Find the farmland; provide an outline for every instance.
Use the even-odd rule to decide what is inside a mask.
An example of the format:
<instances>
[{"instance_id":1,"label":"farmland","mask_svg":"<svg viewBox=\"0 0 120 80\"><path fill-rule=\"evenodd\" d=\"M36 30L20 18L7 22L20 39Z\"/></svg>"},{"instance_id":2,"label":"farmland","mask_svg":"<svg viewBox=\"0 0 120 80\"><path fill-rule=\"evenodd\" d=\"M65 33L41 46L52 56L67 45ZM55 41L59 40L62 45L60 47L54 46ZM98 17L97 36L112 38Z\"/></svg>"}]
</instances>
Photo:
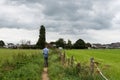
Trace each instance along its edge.
<instances>
[{"instance_id":1,"label":"farmland","mask_svg":"<svg viewBox=\"0 0 120 80\"><path fill-rule=\"evenodd\" d=\"M93 57L94 57L95 61L97 61L99 64L99 66L103 73L108 79L113 80L120 80L120 75L119 77L120 73L120 66L119 68L120 64L120 50L118 49L105 49L101 50L103 49L100 49L96 50L67 50L65 51L66 53L69 57L73 55L78 63L79 61L80 63L89 65L90 63L90 58Z\"/></svg>"}]
</instances>

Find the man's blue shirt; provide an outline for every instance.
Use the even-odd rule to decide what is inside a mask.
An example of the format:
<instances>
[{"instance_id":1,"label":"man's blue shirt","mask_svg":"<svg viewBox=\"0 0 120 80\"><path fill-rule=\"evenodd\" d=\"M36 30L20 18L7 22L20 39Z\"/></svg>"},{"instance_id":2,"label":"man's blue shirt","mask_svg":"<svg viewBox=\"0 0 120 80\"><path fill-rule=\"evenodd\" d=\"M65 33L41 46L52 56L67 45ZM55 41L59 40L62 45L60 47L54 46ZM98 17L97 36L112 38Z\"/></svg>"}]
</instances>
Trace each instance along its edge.
<instances>
[{"instance_id":1,"label":"man's blue shirt","mask_svg":"<svg viewBox=\"0 0 120 80\"><path fill-rule=\"evenodd\" d=\"M48 57L49 48L48 50L48 48L44 48L43 51L44 57Z\"/></svg>"}]
</instances>

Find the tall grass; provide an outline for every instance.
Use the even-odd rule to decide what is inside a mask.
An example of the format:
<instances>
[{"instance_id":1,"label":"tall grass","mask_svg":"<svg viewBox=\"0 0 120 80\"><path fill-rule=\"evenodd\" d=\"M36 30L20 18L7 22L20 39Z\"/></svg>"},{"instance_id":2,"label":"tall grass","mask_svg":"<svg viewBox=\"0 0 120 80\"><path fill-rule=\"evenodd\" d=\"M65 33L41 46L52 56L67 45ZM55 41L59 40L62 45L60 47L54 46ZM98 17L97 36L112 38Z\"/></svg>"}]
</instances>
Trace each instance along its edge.
<instances>
[{"instance_id":1,"label":"tall grass","mask_svg":"<svg viewBox=\"0 0 120 80\"><path fill-rule=\"evenodd\" d=\"M75 65L74 67L62 65L58 57L58 54L56 50L54 50L50 51L49 56L49 61L48 59L49 64L48 71L50 80L103 80L103 78L95 72L94 76L88 75L90 74L89 72L90 58L93 57L94 57L95 61L99 62L99 66L103 73L108 79L113 80L120 80L119 74L120 76L120 70L119 65L120 67L120 60L119 62L120 56L120 50L118 49L113 49L115 50L109 49L105 50L65 50L65 51L69 58L70 57L73 55L75 58L75 60L81 64L81 68L79 72ZM0 49L0 80L41 80L41 76L43 67L43 56L39 50L18 50L4 49Z\"/></svg>"},{"instance_id":2,"label":"tall grass","mask_svg":"<svg viewBox=\"0 0 120 80\"><path fill-rule=\"evenodd\" d=\"M48 69L49 75L50 80L94 80L92 76L90 75L88 71L89 69L86 65L82 65L80 72L78 70L76 67L77 66L71 66L73 67L70 66L62 65L61 61L59 60L58 53L52 53L49 58L49 65Z\"/></svg>"},{"instance_id":3,"label":"tall grass","mask_svg":"<svg viewBox=\"0 0 120 80\"><path fill-rule=\"evenodd\" d=\"M2 49L0 55L5 56L7 55L9 57L3 57L2 62L0 66L0 80L41 80L41 76L43 67L43 61L42 54L37 50L19 50L21 51L17 50L11 50L5 49L7 50L3 49L5 50Z\"/></svg>"}]
</instances>

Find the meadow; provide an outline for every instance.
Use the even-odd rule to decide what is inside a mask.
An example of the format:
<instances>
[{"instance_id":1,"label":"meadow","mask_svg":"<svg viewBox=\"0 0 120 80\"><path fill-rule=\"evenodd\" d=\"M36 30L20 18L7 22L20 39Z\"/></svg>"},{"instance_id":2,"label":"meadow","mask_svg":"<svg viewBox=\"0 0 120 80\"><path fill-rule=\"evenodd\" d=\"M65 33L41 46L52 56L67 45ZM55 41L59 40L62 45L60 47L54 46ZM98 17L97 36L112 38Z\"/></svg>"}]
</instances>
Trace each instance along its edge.
<instances>
[{"instance_id":1,"label":"meadow","mask_svg":"<svg viewBox=\"0 0 120 80\"><path fill-rule=\"evenodd\" d=\"M81 68L83 69L79 75L76 71L76 67L75 66L73 67L66 66L61 64L61 61L59 60L58 51L54 50L50 50L49 59L48 75L50 79L51 80L105 80L102 78L90 78L92 77L88 75L87 78L85 75L87 71L87 74L89 70L85 68L90 65L90 58L93 57L94 57L94 60L99 63L98 67L99 67L104 75L110 80L120 80L120 76L119 78L120 72L120 67L119 69L120 63L120 49L94 49L86 50L88 49L85 49L81 50L64 50L68 57L74 56L75 61L80 63L83 67ZM0 49L0 80L42 80L41 75L44 67L43 64L43 55L41 50L34 50L28 49L30 50L24 49ZM96 71L95 74L97 74Z\"/></svg>"},{"instance_id":2,"label":"meadow","mask_svg":"<svg viewBox=\"0 0 120 80\"><path fill-rule=\"evenodd\" d=\"M65 51L68 56L69 57L73 55L76 61L79 62L84 65L88 65L89 67L90 63L90 58L91 58L93 57L95 61L96 61L100 64L98 65L104 75L110 80L120 80L120 75L119 77L120 73L120 66L119 68L120 64L120 49L92 49L90 50L65 50Z\"/></svg>"},{"instance_id":3,"label":"meadow","mask_svg":"<svg viewBox=\"0 0 120 80\"><path fill-rule=\"evenodd\" d=\"M19 49L0 49L0 80L41 80L41 76L43 68L43 57L40 50L27 50L23 49L25 50Z\"/></svg>"}]
</instances>

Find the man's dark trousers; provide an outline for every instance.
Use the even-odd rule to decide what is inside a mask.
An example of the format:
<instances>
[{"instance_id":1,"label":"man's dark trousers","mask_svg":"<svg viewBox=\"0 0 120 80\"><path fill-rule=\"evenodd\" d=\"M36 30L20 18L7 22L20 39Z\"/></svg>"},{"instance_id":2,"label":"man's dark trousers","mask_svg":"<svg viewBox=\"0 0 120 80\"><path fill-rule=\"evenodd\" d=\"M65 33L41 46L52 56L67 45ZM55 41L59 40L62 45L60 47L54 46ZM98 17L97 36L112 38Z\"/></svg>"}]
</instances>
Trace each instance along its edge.
<instances>
[{"instance_id":1,"label":"man's dark trousers","mask_svg":"<svg viewBox=\"0 0 120 80\"><path fill-rule=\"evenodd\" d=\"M47 67L48 67L48 57L44 57L44 66Z\"/></svg>"}]
</instances>

